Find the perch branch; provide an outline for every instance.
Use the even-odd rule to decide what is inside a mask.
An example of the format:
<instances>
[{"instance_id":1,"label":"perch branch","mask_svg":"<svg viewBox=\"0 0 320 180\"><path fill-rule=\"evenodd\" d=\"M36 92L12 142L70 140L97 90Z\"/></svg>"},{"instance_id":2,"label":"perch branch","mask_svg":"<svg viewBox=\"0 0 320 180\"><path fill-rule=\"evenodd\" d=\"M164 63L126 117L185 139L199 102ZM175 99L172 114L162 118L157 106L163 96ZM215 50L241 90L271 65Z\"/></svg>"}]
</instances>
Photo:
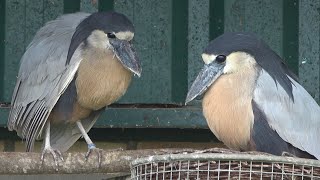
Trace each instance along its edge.
<instances>
[{"instance_id":1,"label":"perch branch","mask_svg":"<svg viewBox=\"0 0 320 180\"><path fill-rule=\"evenodd\" d=\"M129 173L130 169L129 165L131 161L137 158L141 157L145 157L151 155L159 155L164 154L171 153L194 152L196 150L188 149L147 149L143 150L139 150L117 151L103 151L102 154L101 164L99 168L99 166L96 155L90 156L87 162L85 159L85 153L67 153L63 154L64 158L64 162L60 161L57 168L51 155L47 154L45 158L43 165L40 160L40 154L36 153L6 152L0 153L0 174L51 174L55 173L66 174L97 173L122 173L124 172Z\"/></svg>"}]
</instances>

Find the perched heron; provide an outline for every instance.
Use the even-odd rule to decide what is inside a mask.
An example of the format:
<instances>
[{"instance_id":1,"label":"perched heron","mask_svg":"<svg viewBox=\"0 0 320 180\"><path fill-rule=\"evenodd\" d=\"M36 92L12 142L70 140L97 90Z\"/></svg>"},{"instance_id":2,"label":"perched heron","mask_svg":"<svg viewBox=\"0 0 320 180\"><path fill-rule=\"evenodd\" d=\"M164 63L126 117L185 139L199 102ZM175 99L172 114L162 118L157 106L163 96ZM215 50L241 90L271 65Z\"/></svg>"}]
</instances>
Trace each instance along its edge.
<instances>
[{"instance_id":1,"label":"perched heron","mask_svg":"<svg viewBox=\"0 0 320 180\"><path fill-rule=\"evenodd\" d=\"M253 150L265 152L277 155L282 155L284 153L306 158L320 158L320 109L317 103L299 83L296 77L286 66L278 55L267 45L253 34L249 33L237 32L239 33L226 33L211 41L202 54L202 58L205 64L203 68L193 83L189 91L186 100L186 104L205 92L202 102L203 113L209 127L216 137L220 140L227 146L232 149L243 151L249 151Z\"/></svg>"},{"instance_id":2,"label":"perched heron","mask_svg":"<svg viewBox=\"0 0 320 180\"><path fill-rule=\"evenodd\" d=\"M61 153L68 150L82 135L88 145L88 150L86 158L94 151L98 150L100 163L100 151L91 140L87 133L91 128L104 108L119 99L126 91L130 83L133 74L140 77L141 71L140 63L136 56L131 44L134 34L133 24L122 14L115 12L98 12L93 14L81 13L67 14L49 22L37 32L22 58L15 88L13 93L8 123L8 130L16 130L18 135L26 141L26 151L32 151L36 139L44 137L43 149L41 157L42 162L46 153L52 153L56 164L59 157L63 160Z\"/></svg>"}]
</instances>

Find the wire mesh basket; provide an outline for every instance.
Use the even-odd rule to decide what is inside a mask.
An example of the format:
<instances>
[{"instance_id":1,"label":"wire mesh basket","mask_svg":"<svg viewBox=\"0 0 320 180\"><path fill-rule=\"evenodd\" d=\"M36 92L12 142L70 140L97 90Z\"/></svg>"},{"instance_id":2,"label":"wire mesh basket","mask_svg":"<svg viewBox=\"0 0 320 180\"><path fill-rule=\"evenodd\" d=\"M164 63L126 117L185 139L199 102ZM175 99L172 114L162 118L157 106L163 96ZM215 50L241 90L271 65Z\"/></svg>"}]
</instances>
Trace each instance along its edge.
<instances>
[{"instance_id":1,"label":"wire mesh basket","mask_svg":"<svg viewBox=\"0 0 320 180\"><path fill-rule=\"evenodd\" d=\"M142 158L134 160L131 164L131 180L150 179L154 179L158 180L167 179L195 179L199 180L205 179L209 180L214 179L218 180L225 179L242 179L246 180L253 179L272 179L276 180L281 179L293 179L298 180L303 179L307 180L312 179L320 179L320 161L291 157L275 156L264 153L251 152L249 153L244 153L228 151L219 149L215 149L208 152L199 152L176 154L159 155Z\"/></svg>"}]
</instances>

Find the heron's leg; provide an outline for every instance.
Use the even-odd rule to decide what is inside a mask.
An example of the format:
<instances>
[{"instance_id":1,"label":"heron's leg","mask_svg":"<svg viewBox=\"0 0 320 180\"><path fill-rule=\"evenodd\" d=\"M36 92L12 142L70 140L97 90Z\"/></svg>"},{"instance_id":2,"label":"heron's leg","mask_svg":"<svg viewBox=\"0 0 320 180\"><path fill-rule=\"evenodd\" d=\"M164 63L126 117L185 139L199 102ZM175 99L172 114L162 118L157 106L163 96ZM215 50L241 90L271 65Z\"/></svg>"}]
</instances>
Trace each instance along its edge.
<instances>
[{"instance_id":1,"label":"heron's leg","mask_svg":"<svg viewBox=\"0 0 320 180\"><path fill-rule=\"evenodd\" d=\"M45 143L44 148L42 151L41 156L41 160L43 164L44 160L45 154L49 153L52 154L53 157L55 162L56 167L58 167L58 159L59 157L62 161L64 160L62 155L60 151L56 149L54 149L51 147L50 140L50 122L48 122L46 126L45 139L44 138Z\"/></svg>"},{"instance_id":2,"label":"heron's leg","mask_svg":"<svg viewBox=\"0 0 320 180\"><path fill-rule=\"evenodd\" d=\"M79 129L88 146L88 150L85 156L86 160L88 160L88 158L92 152L92 151L96 151L98 155L98 162L100 167L101 163L101 158L102 154L101 156L102 149L96 148L95 144L92 141L88 135L81 122L82 121L78 121L76 122Z\"/></svg>"}]
</instances>

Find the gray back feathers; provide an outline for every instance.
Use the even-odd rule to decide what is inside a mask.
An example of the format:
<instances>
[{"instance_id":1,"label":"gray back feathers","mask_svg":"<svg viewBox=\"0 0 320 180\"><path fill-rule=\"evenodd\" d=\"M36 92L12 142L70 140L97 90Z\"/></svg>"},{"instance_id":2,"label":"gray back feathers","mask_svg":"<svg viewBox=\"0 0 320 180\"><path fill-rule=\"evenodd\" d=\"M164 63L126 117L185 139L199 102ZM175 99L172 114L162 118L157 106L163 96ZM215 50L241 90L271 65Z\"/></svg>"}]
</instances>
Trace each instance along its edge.
<instances>
[{"instance_id":1,"label":"gray back feathers","mask_svg":"<svg viewBox=\"0 0 320 180\"><path fill-rule=\"evenodd\" d=\"M305 151L319 159L320 159L320 118L320 109L318 105L315 101L302 86L289 76L288 77L293 84L292 94L293 94L295 100L293 101L282 86L276 86L276 85L272 77L264 70L262 70L257 80L256 89L255 87L253 98L257 106L265 115L270 127L277 132L282 139L303 151Z\"/></svg>"}]
</instances>

